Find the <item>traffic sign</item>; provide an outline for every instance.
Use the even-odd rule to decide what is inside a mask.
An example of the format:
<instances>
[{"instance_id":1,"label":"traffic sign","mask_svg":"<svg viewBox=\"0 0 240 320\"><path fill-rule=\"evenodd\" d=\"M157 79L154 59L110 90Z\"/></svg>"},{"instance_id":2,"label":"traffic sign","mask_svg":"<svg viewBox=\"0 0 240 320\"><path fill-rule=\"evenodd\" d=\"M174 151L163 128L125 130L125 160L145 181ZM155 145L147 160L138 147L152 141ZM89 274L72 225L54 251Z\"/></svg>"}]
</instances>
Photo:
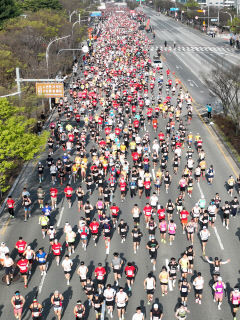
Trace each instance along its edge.
<instances>
[{"instance_id":1,"label":"traffic sign","mask_svg":"<svg viewBox=\"0 0 240 320\"><path fill-rule=\"evenodd\" d=\"M94 11L96 12L92 12L90 16L93 17L98 17L102 15L101 11Z\"/></svg>"},{"instance_id":2,"label":"traffic sign","mask_svg":"<svg viewBox=\"0 0 240 320\"><path fill-rule=\"evenodd\" d=\"M51 82L45 83L38 83L37 81L36 86L36 93L38 96L42 96L51 98L64 97L64 87L63 83L49 83Z\"/></svg>"},{"instance_id":3,"label":"traffic sign","mask_svg":"<svg viewBox=\"0 0 240 320\"><path fill-rule=\"evenodd\" d=\"M218 18L211 18L211 22L217 22L218 20Z\"/></svg>"},{"instance_id":4,"label":"traffic sign","mask_svg":"<svg viewBox=\"0 0 240 320\"><path fill-rule=\"evenodd\" d=\"M200 9L196 11L201 13L205 10Z\"/></svg>"},{"instance_id":5,"label":"traffic sign","mask_svg":"<svg viewBox=\"0 0 240 320\"><path fill-rule=\"evenodd\" d=\"M170 8L170 11L178 11L180 9L178 8Z\"/></svg>"}]
</instances>

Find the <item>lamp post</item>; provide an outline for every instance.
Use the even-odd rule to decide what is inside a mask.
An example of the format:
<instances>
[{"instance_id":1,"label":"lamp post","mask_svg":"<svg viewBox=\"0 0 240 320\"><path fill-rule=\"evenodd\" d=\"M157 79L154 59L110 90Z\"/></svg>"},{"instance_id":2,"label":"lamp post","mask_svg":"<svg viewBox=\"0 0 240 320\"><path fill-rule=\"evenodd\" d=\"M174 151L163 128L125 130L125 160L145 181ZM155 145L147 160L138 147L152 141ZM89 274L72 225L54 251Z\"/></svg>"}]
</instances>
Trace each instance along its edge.
<instances>
[{"instance_id":1,"label":"lamp post","mask_svg":"<svg viewBox=\"0 0 240 320\"><path fill-rule=\"evenodd\" d=\"M225 11L220 11L223 13L225 13L229 15L230 17L231 25L232 23L233 17L232 16L229 12Z\"/></svg>"},{"instance_id":2,"label":"lamp post","mask_svg":"<svg viewBox=\"0 0 240 320\"><path fill-rule=\"evenodd\" d=\"M75 9L74 11L72 11L69 15L69 22L71 22L72 15L75 13L77 13Z\"/></svg>"},{"instance_id":3,"label":"lamp post","mask_svg":"<svg viewBox=\"0 0 240 320\"><path fill-rule=\"evenodd\" d=\"M67 36L62 37L54 39L55 40L50 41L46 49L46 63L47 69L48 79L49 77L49 54L50 46L55 42L66 38L71 37L71 35L67 35Z\"/></svg>"}]
</instances>

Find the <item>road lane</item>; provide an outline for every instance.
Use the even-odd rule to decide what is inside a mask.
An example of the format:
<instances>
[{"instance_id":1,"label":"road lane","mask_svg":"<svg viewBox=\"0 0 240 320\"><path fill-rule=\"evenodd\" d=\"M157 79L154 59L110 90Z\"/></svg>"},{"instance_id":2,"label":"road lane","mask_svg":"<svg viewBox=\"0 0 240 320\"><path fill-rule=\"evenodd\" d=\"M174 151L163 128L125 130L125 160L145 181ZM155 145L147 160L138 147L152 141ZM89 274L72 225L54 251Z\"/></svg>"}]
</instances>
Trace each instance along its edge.
<instances>
[{"instance_id":1,"label":"road lane","mask_svg":"<svg viewBox=\"0 0 240 320\"><path fill-rule=\"evenodd\" d=\"M102 236L97 247L94 247L92 238L89 242L87 252L83 251L79 242L75 253L72 257L74 264L74 273L70 283L71 287L66 287L66 281L61 266L57 267L55 261L50 260L48 272L44 280L41 280L40 273L38 269L33 273L28 289L24 290L22 283L14 283L8 288L1 284L3 289L0 294L2 318L7 320L7 315L12 312L9 302L9 298L18 287L26 297L28 305L38 290L38 300L44 304L43 319L53 319L53 312L49 304L49 299L53 291L57 288L65 297L63 319L71 319L73 307L78 299L82 299L87 307L86 296L82 291L76 271L80 261L84 260L89 267L89 271L91 275L98 262L106 263L108 271L113 252L118 251L125 262L134 261L139 269L133 289L133 295L129 300L126 319L130 319L136 307L140 305L146 310L148 318L150 308L146 304L146 294L143 290L143 281L148 272L152 270L147 250L145 248L148 238L142 216L141 221L141 229L144 234L139 251L136 255L133 254L132 243L129 231L126 243L120 243L120 236L114 231L109 258L105 254L105 247ZM236 252L238 252L239 241L235 234L238 232L238 224L231 221L229 232L222 225L220 217L218 216L216 226L225 250L221 250L216 233L210 229L211 235L207 248L207 255L213 258L216 254L224 260L231 257L231 263L223 266L221 274L230 287L234 286L239 276L239 267L240 259ZM214 164L216 176L213 186L209 186L205 181L201 180L200 187L208 202L218 190L223 200L229 199L224 184L227 178L232 172L212 138L195 113L189 128L195 135L198 131L203 138L204 146L207 156L207 165ZM162 266L173 256L178 259L189 243L186 239L186 235L182 234L179 217L175 215L178 231L175 242L171 247L160 242L159 232L157 232L157 239L160 245L157 262L157 270L154 274L157 278L157 289L154 296L163 306L165 319L172 319L174 314L174 308L177 304L179 293L177 288L165 297L161 297L158 275ZM209 265L202 259L200 242L197 235L195 235L194 249L196 253L195 266L195 271L201 271L205 279L205 286L202 306L195 305L193 293L190 293L188 305L194 320L206 318L206 311L215 320L230 318L230 308L225 298L221 313L216 311L216 306L213 302L211 290L208 284L211 279L209 271ZM23 214L22 209L18 209L16 221L11 222L5 231L4 238L9 247L13 248L19 235L23 235L27 242L32 244L34 249L41 247L48 248L48 239L42 239L38 218L40 211L35 202L33 210L33 216L27 223L23 223ZM58 185L60 192L57 209L54 213L59 240L64 243L63 227L66 221L76 226L81 215L77 210L76 197L70 209L65 202L63 194L63 187ZM121 202L119 188L113 197L121 209L120 218L124 218L128 223L131 229L133 225L130 210L136 202L142 209L148 200L144 196L141 200L137 197L132 200L128 192L125 202ZM159 203L165 206L168 199L175 200L179 192L176 188L180 175L174 176L169 162L170 172L173 178L168 195L162 189L159 198ZM185 205L190 210L201 196L201 192L195 183L192 198L186 197ZM38 186L36 171L26 185L33 195L33 200L36 200L36 190ZM42 186L48 191L50 183L50 177L46 175ZM94 206L98 197L96 190L89 199ZM156 135L146 122L146 128L149 132L152 140ZM88 319L94 319L93 310L87 309ZM159 129L165 128L166 120L161 118ZM113 274L109 272L107 282L113 283ZM58 151L53 157L57 159L63 153ZM183 78L188 86L188 71ZM178 172L182 172L184 165L182 161ZM125 285L125 275L119 284ZM79 181L73 185L74 189L79 185ZM169 63L169 56L166 56L167 66ZM87 148L88 153L91 147L91 142ZM130 154L127 159L132 164ZM166 69L166 64L164 64L164 77ZM185 159L185 150L181 158ZM198 160L194 152L194 161ZM181 68L185 71L185 65ZM172 151L169 158L172 159ZM116 318L116 311L113 312Z\"/></svg>"}]
</instances>

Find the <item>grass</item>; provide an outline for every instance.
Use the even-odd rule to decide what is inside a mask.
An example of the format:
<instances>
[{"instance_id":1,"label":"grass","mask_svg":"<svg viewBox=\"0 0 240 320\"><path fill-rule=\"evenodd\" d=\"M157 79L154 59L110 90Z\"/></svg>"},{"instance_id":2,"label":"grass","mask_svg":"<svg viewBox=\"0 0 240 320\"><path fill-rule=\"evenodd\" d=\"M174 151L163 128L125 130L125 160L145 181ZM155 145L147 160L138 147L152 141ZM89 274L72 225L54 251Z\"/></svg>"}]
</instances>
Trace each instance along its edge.
<instances>
[{"instance_id":1,"label":"grass","mask_svg":"<svg viewBox=\"0 0 240 320\"><path fill-rule=\"evenodd\" d=\"M217 130L223 140L229 148L239 163L240 163L240 133L236 134L236 129L235 125L231 119L222 115L215 115L213 118Z\"/></svg>"}]
</instances>

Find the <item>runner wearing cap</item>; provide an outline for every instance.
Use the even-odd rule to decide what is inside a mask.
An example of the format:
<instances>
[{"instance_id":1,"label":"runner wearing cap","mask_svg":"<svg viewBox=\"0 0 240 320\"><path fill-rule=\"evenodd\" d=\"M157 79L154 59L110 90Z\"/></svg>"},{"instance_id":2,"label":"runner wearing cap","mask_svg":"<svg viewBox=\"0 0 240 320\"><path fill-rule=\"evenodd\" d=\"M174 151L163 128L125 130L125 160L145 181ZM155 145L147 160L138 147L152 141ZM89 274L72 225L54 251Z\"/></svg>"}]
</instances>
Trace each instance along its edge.
<instances>
[{"instance_id":1,"label":"runner wearing cap","mask_svg":"<svg viewBox=\"0 0 240 320\"><path fill-rule=\"evenodd\" d=\"M20 293L19 291L16 291L14 295L11 300L11 303L13 307L14 311L14 315L16 319L21 320L22 318L23 307L25 303L25 299L24 298Z\"/></svg>"},{"instance_id":2,"label":"runner wearing cap","mask_svg":"<svg viewBox=\"0 0 240 320\"><path fill-rule=\"evenodd\" d=\"M58 290L55 290L55 291L51 298L51 302L53 306L55 315L56 315L58 320L61 320L62 306L63 301L64 299L62 295L63 294L60 294Z\"/></svg>"},{"instance_id":3,"label":"runner wearing cap","mask_svg":"<svg viewBox=\"0 0 240 320\"><path fill-rule=\"evenodd\" d=\"M163 313L161 309L160 309L158 304L156 302L155 305L154 303L150 312L150 320L161 320L163 316Z\"/></svg>"},{"instance_id":4,"label":"runner wearing cap","mask_svg":"<svg viewBox=\"0 0 240 320\"><path fill-rule=\"evenodd\" d=\"M29 308L31 312L32 318L34 320L41 320L42 316L42 309L43 309L41 304L38 302L36 298L34 298L32 303Z\"/></svg>"},{"instance_id":5,"label":"runner wearing cap","mask_svg":"<svg viewBox=\"0 0 240 320\"><path fill-rule=\"evenodd\" d=\"M73 312L76 318L76 320L79 319L83 319L85 314L85 307L80 299L79 301L78 299L76 306L74 308Z\"/></svg>"}]
</instances>

